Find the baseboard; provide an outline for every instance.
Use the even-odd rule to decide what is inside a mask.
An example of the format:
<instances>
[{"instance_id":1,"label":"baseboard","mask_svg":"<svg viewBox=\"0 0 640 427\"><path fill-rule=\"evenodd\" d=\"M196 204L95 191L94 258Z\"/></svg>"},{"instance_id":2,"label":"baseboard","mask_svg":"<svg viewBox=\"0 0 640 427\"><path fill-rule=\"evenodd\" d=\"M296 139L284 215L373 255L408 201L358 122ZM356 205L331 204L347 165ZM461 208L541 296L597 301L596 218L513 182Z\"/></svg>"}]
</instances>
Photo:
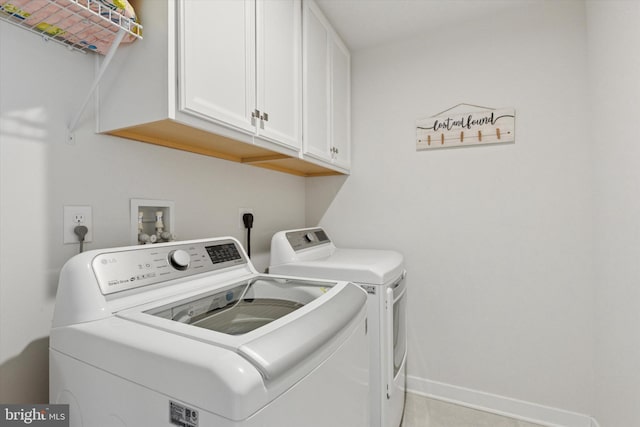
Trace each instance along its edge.
<instances>
[{"instance_id":1,"label":"baseboard","mask_svg":"<svg viewBox=\"0 0 640 427\"><path fill-rule=\"evenodd\" d=\"M598 422L591 416L520 400L434 381L412 376L407 376L407 391L431 398L493 413L550 427L599 427Z\"/></svg>"}]
</instances>

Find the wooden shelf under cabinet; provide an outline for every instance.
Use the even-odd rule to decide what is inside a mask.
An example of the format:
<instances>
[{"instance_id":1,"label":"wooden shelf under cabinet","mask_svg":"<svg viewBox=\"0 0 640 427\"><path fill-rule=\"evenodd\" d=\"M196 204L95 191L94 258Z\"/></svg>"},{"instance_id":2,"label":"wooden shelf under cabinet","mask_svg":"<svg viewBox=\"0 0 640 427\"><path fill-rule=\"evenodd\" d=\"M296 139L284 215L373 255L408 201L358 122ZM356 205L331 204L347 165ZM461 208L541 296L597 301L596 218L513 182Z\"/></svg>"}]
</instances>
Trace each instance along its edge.
<instances>
[{"instance_id":1,"label":"wooden shelf under cabinet","mask_svg":"<svg viewBox=\"0 0 640 427\"><path fill-rule=\"evenodd\" d=\"M285 155L251 144L245 143L198 129L167 119L107 132L107 134L176 149L223 159L300 176L307 177L342 175L343 173L298 158Z\"/></svg>"}]
</instances>

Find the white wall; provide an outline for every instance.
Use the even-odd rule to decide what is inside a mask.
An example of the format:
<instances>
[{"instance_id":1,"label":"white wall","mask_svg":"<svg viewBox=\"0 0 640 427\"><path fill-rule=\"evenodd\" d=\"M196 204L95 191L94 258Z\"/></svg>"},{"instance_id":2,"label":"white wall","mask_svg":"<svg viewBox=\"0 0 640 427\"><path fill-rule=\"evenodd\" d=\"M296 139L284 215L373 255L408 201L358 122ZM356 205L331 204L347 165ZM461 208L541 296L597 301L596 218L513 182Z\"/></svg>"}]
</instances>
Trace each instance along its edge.
<instances>
[{"instance_id":1,"label":"white wall","mask_svg":"<svg viewBox=\"0 0 640 427\"><path fill-rule=\"evenodd\" d=\"M242 238L236 224L238 207L255 208L254 251L266 253L272 231L322 223L341 246L393 248L405 252L411 290L409 373L416 383L440 382L596 416L602 427L640 426L639 389L640 338L633 326L640 323L640 297L638 283L640 156L633 126L640 115L640 31L637 25L640 2L594 2L579 2L530 2L517 13L449 29L440 28L424 38L353 53L353 174L349 177L304 179L93 133L91 108L83 118L75 147L65 143L65 126L91 83L94 57L73 53L0 21L0 365L0 402L47 402L47 342L58 271L78 246L61 244L62 205L92 204L95 240L88 249L128 244L130 197L170 199L176 201L177 229L181 239L230 234ZM516 144L415 153L415 121L461 102L516 108Z\"/></svg>"},{"instance_id":2,"label":"white wall","mask_svg":"<svg viewBox=\"0 0 640 427\"><path fill-rule=\"evenodd\" d=\"M637 126L640 115L640 39L640 1L588 2L589 68L591 73L592 115L590 119L593 129L596 201L595 222L597 250L596 255L598 270L597 280L596 377L596 417L603 427L624 427L640 425L640 408L637 403L640 392L640 335L638 331L640 323L640 208L640 149Z\"/></svg>"},{"instance_id":3,"label":"white wall","mask_svg":"<svg viewBox=\"0 0 640 427\"><path fill-rule=\"evenodd\" d=\"M439 382L590 415L593 402L594 307L592 162L589 131L585 125L588 109L585 9L583 2L533 2L506 14L433 31L421 38L360 51L353 54L353 166L351 178L307 181L307 223L321 223L341 246L394 248L405 253L409 291L409 351L408 372L414 385ZM516 144L422 152L415 152L415 120L435 114L461 102L516 109Z\"/></svg>"},{"instance_id":4,"label":"white wall","mask_svg":"<svg viewBox=\"0 0 640 427\"><path fill-rule=\"evenodd\" d=\"M273 233L282 229L305 226L305 184L303 178L93 133L92 108L83 116L75 147L65 142L66 124L75 113L91 84L94 68L93 56L73 52L0 21L0 185L0 402L48 402L48 338L59 270L65 261L77 252L78 245L62 245L62 213L64 204L84 204L93 206L94 242L86 245L86 249L129 245L129 199L134 198L166 199L175 201L176 229L180 239L232 235L244 241L243 230L238 228L238 208L251 206L255 213L252 250L260 268L267 266L270 239Z\"/></svg>"}]
</instances>

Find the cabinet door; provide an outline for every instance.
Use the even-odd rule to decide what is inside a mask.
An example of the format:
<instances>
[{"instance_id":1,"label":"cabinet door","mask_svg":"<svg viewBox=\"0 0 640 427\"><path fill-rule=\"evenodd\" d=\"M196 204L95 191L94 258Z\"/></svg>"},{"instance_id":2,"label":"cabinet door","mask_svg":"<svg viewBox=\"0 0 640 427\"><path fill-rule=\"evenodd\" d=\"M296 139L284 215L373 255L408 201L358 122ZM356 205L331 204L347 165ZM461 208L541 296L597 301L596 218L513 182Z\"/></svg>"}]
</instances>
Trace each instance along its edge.
<instances>
[{"instance_id":1,"label":"cabinet door","mask_svg":"<svg viewBox=\"0 0 640 427\"><path fill-rule=\"evenodd\" d=\"M301 0L256 0L256 28L257 54L256 58L257 72L257 95L256 104L264 119L258 123L258 135L273 142L299 150L301 146L302 131L301 126L301 92L302 88L301 77L302 72L301 49Z\"/></svg>"},{"instance_id":2,"label":"cabinet door","mask_svg":"<svg viewBox=\"0 0 640 427\"><path fill-rule=\"evenodd\" d=\"M329 26L314 2L305 1L303 12L303 143L304 153L323 160L331 161L330 147L330 87Z\"/></svg>"},{"instance_id":3,"label":"cabinet door","mask_svg":"<svg viewBox=\"0 0 640 427\"><path fill-rule=\"evenodd\" d=\"M333 38L331 45L331 104L332 108L331 113L331 138L333 158L334 163L339 166L345 168L350 168L350 54L346 47L339 39Z\"/></svg>"},{"instance_id":4,"label":"cabinet door","mask_svg":"<svg viewBox=\"0 0 640 427\"><path fill-rule=\"evenodd\" d=\"M213 1L183 0L178 2L179 8L178 42L180 63L178 72L180 100L179 108L185 112L216 121L248 133L254 133L255 128L251 123L250 115L255 107L255 0L219 0Z\"/></svg>"}]
</instances>

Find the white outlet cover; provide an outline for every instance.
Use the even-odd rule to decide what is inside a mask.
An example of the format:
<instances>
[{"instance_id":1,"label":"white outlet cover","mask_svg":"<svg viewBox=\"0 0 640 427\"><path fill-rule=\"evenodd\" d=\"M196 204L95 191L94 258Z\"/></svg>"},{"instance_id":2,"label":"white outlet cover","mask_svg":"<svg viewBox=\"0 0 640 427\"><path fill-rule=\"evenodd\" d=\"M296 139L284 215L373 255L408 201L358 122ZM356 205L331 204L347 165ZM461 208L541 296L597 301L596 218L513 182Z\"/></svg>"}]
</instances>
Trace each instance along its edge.
<instances>
[{"instance_id":1,"label":"white outlet cover","mask_svg":"<svg viewBox=\"0 0 640 427\"><path fill-rule=\"evenodd\" d=\"M93 238L92 215L92 206L69 205L65 205L63 211L63 244L79 244L79 238L74 232L74 228L79 225L83 225L87 227L88 231L85 237L84 243L92 242ZM78 223L77 217L83 217Z\"/></svg>"}]
</instances>

